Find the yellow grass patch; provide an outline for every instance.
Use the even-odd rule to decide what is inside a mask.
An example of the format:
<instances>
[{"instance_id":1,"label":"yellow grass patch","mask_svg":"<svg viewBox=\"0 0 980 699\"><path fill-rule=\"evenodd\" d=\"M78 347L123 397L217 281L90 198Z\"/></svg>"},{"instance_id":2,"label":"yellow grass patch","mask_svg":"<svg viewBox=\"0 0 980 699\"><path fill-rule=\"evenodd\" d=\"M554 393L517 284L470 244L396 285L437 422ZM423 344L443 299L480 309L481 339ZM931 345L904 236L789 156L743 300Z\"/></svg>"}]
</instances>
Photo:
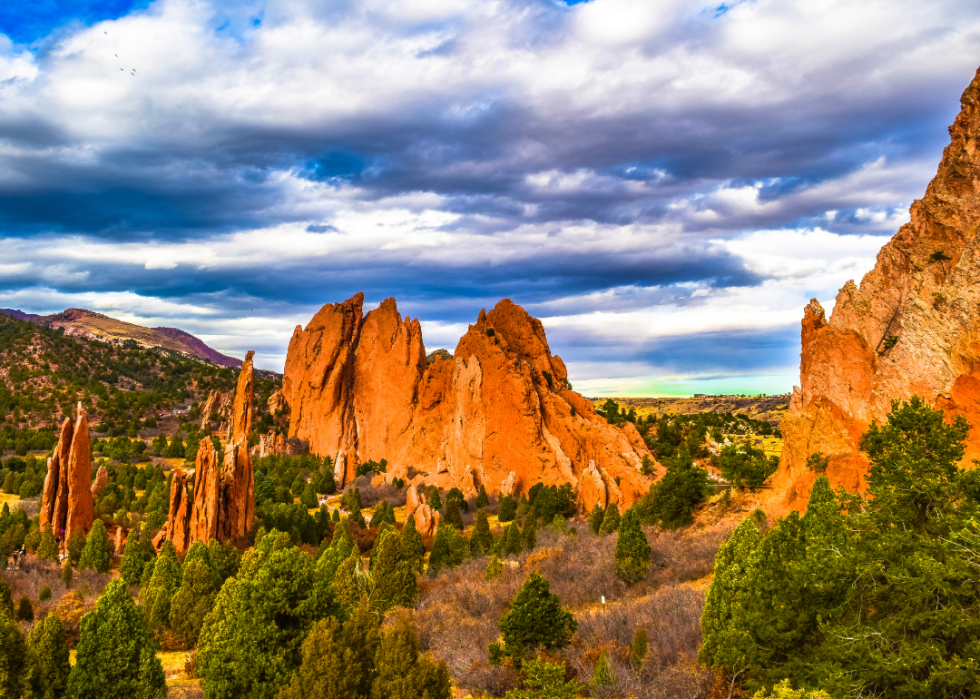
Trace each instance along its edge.
<instances>
[{"instance_id":1,"label":"yellow grass patch","mask_svg":"<svg viewBox=\"0 0 980 699\"><path fill-rule=\"evenodd\" d=\"M0 507L1 509L3 504L7 504L12 510L20 500L19 495L14 494L0 493Z\"/></svg>"}]
</instances>

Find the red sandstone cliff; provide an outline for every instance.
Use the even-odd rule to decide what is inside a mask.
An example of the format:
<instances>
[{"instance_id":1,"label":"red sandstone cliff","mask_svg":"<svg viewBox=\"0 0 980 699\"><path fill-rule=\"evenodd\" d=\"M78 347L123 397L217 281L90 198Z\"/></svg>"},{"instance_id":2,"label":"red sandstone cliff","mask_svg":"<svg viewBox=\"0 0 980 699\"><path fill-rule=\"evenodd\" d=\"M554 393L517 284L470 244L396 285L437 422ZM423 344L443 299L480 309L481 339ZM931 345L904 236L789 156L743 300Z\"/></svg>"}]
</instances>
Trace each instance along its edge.
<instances>
[{"instance_id":1,"label":"red sandstone cliff","mask_svg":"<svg viewBox=\"0 0 980 699\"><path fill-rule=\"evenodd\" d=\"M224 463L220 463L218 453L209 439L202 440L197 454L193 479L193 492L189 491L190 474L178 471L174 474L171 487L168 521L162 535L171 540L178 551L185 551L196 541L208 542L212 539L241 543L245 540L254 521L254 474L247 443L251 432L253 412L254 373L252 359L254 352L249 351L243 364L231 410L231 438L224 448Z\"/></svg>"},{"instance_id":2,"label":"red sandstone cliff","mask_svg":"<svg viewBox=\"0 0 980 699\"><path fill-rule=\"evenodd\" d=\"M512 486L519 492L540 481L547 484L574 483L585 506L610 502L631 503L646 491L648 483L639 472L642 457L649 454L638 435L612 426L596 414L590 402L568 388L566 367L560 358L551 354L541 322L510 301L504 299L489 313L483 312L460 341L452 359L437 358L427 366L419 321L401 317L392 298L364 316L362 293L343 303L325 305L305 329L297 326L288 349L282 392L291 410L290 435L308 441L314 453L334 456L339 486L352 478L357 463L385 458L390 462L389 477L405 474L410 466L423 473L419 480L473 492L482 484L492 493Z\"/></svg>"},{"instance_id":3,"label":"red sandstone cliff","mask_svg":"<svg viewBox=\"0 0 980 699\"><path fill-rule=\"evenodd\" d=\"M849 281L839 293L829 322L816 299L806 307L802 328L801 382L781 427L785 442L779 469L773 480L776 509L804 509L817 474L806 468L807 457L818 451L829 457L827 474L833 484L855 490L864 488L868 462L856 445L872 420L882 421L890 410L890 401L918 395L952 415L963 415L972 425L964 464L980 456L980 248L976 234L980 220L980 70L961 98L962 110L949 131L952 139L923 198L912 203L910 220L879 253L875 268L864 277L860 287Z\"/></svg>"},{"instance_id":4,"label":"red sandstone cliff","mask_svg":"<svg viewBox=\"0 0 980 699\"><path fill-rule=\"evenodd\" d=\"M59 440L53 455L48 461L48 473L45 479L39 516L41 530L48 529L66 545L73 533L87 534L94 520L94 504L92 490L91 466L87 416L79 403L75 425L67 417L61 428Z\"/></svg>"}]
</instances>

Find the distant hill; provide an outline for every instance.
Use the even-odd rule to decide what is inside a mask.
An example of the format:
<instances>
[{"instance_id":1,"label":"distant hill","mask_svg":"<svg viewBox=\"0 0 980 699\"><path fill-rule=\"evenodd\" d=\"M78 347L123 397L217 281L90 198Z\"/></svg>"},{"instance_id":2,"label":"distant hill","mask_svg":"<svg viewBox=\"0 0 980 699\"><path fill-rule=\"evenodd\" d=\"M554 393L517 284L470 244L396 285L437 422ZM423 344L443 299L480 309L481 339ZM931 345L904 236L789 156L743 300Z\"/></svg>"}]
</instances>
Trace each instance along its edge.
<instances>
[{"instance_id":1,"label":"distant hill","mask_svg":"<svg viewBox=\"0 0 980 699\"><path fill-rule=\"evenodd\" d=\"M0 309L0 313L45 327L63 329L66 335L119 343L131 340L143 348L158 347L177 352L185 356L212 362L220 366L235 368L241 366L241 360L224 355L206 345L203 341L184 331L174 328L148 328L116 319L84 309L68 309L58 314L43 316L27 313L14 309Z\"/></svg>"}]
</instances>

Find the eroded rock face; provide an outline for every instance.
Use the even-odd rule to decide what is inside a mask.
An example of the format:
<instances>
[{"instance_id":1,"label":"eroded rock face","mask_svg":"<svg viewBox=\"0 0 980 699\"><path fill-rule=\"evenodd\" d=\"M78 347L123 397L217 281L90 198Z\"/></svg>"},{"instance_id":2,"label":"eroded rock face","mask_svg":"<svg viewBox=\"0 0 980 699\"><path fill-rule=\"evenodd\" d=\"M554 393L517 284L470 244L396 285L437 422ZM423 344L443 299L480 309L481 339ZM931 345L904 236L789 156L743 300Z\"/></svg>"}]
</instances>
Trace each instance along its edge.
<instances>
[{"instance_id":1,"label":"eroded rock face","mask_svg":"<svg viewBox=\"0 0 980 699\"><path fill-rule=\"evenodd\" d=\"M48 473L45 480L39 516L41 529L48 529L65 544L74 533L87 534L94 520L94 505L92 493L91 467L87 415L79 403L75 424L68 419L63 422L58 443L48 463Z\"/></svg>"},{"instance_id":2,"label":"eroded rock face","mask_svg":"<svg viewBox=\"0 0 980 699\"><path fill-rule=\"evenodd\" d=\"M253 352L249 352L243 363L231 412L231 437L224 449L224 463L220 462L218 453L209 439L202 440L196 457L193 486L193 498L189 487L189 474L182 472L175 473L172 481L166 538L172 541L177 551L184 552L196 541L208 542L212 539L241 543L245 541L254 521L254 475L248 448L248 442L252 424L254 373L252 362Z\"/></svg>"},{"instance_id":3,"label":"eroded rock face","mask_svg":"<svg viewBox=\"0 0 980 699\"><path fill-rule=\"evenodd\" d=\"M91 487L93 498L98 498L108 484L108 473L105 466L100 466Z\"/></svg>"},{"instance_id":4,"label":"eroded rock face","mask_svg":"<svg viewBox=\"0 0 980 699\"><path fill-rule=\"evenodd\" d=\"M643 456L650 455L639 435L609 425L586 399L569 389L565 364L550 352L542 323L508 300L503 300L489 313L481 312L450 358L433 354L427 361L418 321L399 316L394 299L389 299L362 318L363 294L342 303L325 305L305 329L297 328L290 344L284 379L284 394L291 408L290 435L308 441L312 452L335 457L338 487L351 478L359 462L387 458L390 475L405 475L410 466L426 474L419 479L473 493L483 484L489 492L523 492L535 483L577 485L591 463L602 486L582 489L583 505L590 506L616 492L614 501L628 505L645 492L650 482L639 473Z\"/></svg>"},{"instance_id":5,"label":"eroded rock face","mask_svg":"<svg viewBox=\"0 0 980 699\"><path fill-rule=\"evenodd\" d=\"M971 423L965 465L980 455L980 259L977 231L980 220L980 70L961 98L962 110L950 130L951 141L923 198L912 203L910 220L879 253L875 268L863 278L860 287L849 281L839 293L829 322L816 299L806 307L802 326L801 387L795 390L789 413L781 425L785 442L779 469L773 480L774 505L780 509L804 509L817 474L806 467L808 456L821 451L828 459L827 475L834 486L864 490L868 463L857 444L872 420L884 421L892 400L907 400L916 394L950 415L962 415Z\"/></svg>"},{"instance_id":6,"label":"eroded rock face","mask_svg":"<svg viewBox=\"0 0 980 699\"><path fill-rule=\"evenodd\" d=\"M405 516L414 518L417 530L423 538L434 537L438 527L439 515L438 511L433 511L427 503L424 495L419 492L414 484L408 487L405 511Z\"/></svg>"}]
</instances>

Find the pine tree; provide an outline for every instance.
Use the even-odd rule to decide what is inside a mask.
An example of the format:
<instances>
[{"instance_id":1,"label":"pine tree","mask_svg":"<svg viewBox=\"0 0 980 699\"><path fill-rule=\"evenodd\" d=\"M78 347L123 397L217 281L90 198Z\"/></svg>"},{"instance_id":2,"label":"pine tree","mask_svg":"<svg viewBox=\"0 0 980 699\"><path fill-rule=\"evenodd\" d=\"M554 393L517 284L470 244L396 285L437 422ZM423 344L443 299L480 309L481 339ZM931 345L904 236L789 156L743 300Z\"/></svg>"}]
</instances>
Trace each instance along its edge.
<instances>
[{"instance_id":1,"label":"pine tree","mask_svg":"<svg viewBox=\"0 0 980 699\"><path fill-rule=\"evenodd\" d=\"M393 627L384 632L374 661L375 677L372 686L371 699L448 699L452 698L451 683L448 668L444 662L436 662L420 653L419 639L408 617L403 615L398 617Z\"/></svg>"},{"instance_id":2,"label":"pine tree","mask_svg":"<svg viewBox=\"0 0 980 699\"><path fill-rule=\"evenodd\" d=\"M485 487L482 483L475 501L475 505L479 508L484 508L489 506L489 498Z\"/></svg>"},{"instance_id":3,"label":"pine tree","mask_svg":"<svg viewBox=\"0 0 980 699\"><path fill-rule=\"evenodd\" d=\"M524 547L528 550L532 550L536 547L537 539L537 523L536 518L532 512L524 519L524 527L522 533L522 542Z\"/></svg>"},{"instance_id":4,"label":"pine tree","mask_svg":"<svg viewBox=\"0 0 980 699\"><path fill-rule=\"evenodd\" d=\"M417 587L413 561L405 558L401 544L400 536L394 531L379 542L377 558L370 571L374 586L374 600L383 612L397 606L412 608L417 598Z\"/></svg>"},{"instance_id":5,"label":"pine tree","mask_svg":"<svg viewBox=\"0 0 980 699\"><path fill-rule=\"evenodd\" d=\"M437 574L440 570L449 566L451 554L450 549L450 543L451 535L449 527L440 522L429 558L428 569L429 576Z\"/></svg>"},{"instance_id":6,"label":"pine tree","mask_svg":"<svg viewBox=\"0 0 980 699\"><path fill-rule=\"evenodd\" d=\"M67 548L68 552L68 558L72 566L77 568L80 564L81 557L87 542L85 535L81 532L75 531L69 539Z\"/></svg>"},{"instance_id":7,"label":"pine tree","mask_svg":"<svg viewBox=\"0 0 980 699\"><path fill-rule=\"evenodd\" d=\"M298 670L278 694L278 699L344 699L357 697L366 699L370 695L372 679L374 672L374 660L379 643L377 624L367 605L359 605L351 617L342 625L335 619L326 619L315 623L302 645L302 660Z\"/></svg>"},{"instance_id":8,"label":"pine tree","mask_svg":"<svg viewBox=\"0 0 980 699\"><path fill-rule=\"evenodd\" d=\"M519 555L523 548L523 542L520 530L516 522L511 522L503 533L502 540L501 553L505 556Z\"/></svg>"},{"instance_id":9,"label":"pine tree","mask_svg":"<svg viewBox=\"0 0 980 699\"><path fill-rule=\"evenodd\" d=\"M591 512L589 516L589 526L590 530L594 535L598 536L603 522L605 511L600 504L596 504Z\"/></svg>"},{"instance_id":10,"label":"pine tree","mask_svg":"<svg viewBox=\"0 0 980 699\"><path fill-rule=\"evenodd\" d=\"M365 576L359 551L355 550L338 566L333 585L337 600L345 609L351 610L356 609L364 595L364 580Z\"/></svg>"},{"instance_id":11,"label":"pine tree","mask_svg":"<svg viewBox=\"0 0 980 699\"><path fill-rule=\"evenodd\" d=\"M442 509L443 505L442 501L440 497L440 493L438 487L433 487L430 493L428 504L433 511L437 511Z\"/></svg>"},{"instance_id":12,"label":"pine tree","mask_svg":"<svg viewBox=\"0 0 980 699\"><path fill-rule=\"evenodd\" d=\"M24 638L13 617L0 612L0 697L18 699L24 696L33 698L39 688L37 684L38 669L33 655L29 650Z\"/></svg>"},{"instance_id":13,"label":"pine tree","mask_svg":"<svg viewBox=\"0 0 980 699\"><path fill-rule=\"evenodd\" d=\"M69 676L69 694L80 699L153 699L165 695L166 687L162 667L154 652L143 618L121 580L115 580L108 585L99 599L95 609L83 618L81 634L76 656L76 662Z\"/></svg>"},{"instance_id":14,"label":"pine tree","mask_svg":"<svg viewBox=\"0 0 980 699\"><path fill-rule=\"evenodd\" d=\"M73 570L71 566L70 561L66 559L62 568L61 578L66 589L70 588L72 582L73 576Z\"/></svg>"},{"instance_id":15,"label":"pine tree","mask_svg":"<svg viewBox=\"0 0 980 699\"><path fill-rule=\"evenodd\" d=\"M618 679L612 667L607 649L603 649L595 665L589 686L593 693L598 694L614 689L618 686Z\"/></svg>"},{"instance_id":16,"label":"pine tree","mask_svg":"<svg viewBox=\"0 0 980 699\"><path fill-rule=\"evenodd\" d=\"M425 548L421 535L418 533L414 517L410 516L407 520L401 535L401 543L403 556L410 562L413 571L421 573L424 565Z\"/></svg>"},{"instance_id":17,"label":"pine tree","mask_svg":"<svg viewBox=\"0 0 980 699\"><path fill-rule=\"evenodd\" d=\"M111 566L111 547L106 530L101 520L96 519L88 536L78 564L79 570L93 569L100 573L107 573Z\"/></svg>"},{"instance_id":18,"label":"pine tree","mask_svg":"<svg viewBox=\"0 0 980 699\"><path fill-rule=\"evenodd\" d=\"M505 699L574 699L580 695L582 688L576 680L565 681L566 670L563 663L549 663L538 658L534 658L524 664L522 669L524 690L511 690L506 693Z\"/></svg>"},{"instance_id":19,"label":"pine tree","mask_svg":"<svg viewBox=\"0 0 980 699\"><path fill-rule=\"evenodd\" d=\"M451 525L458 530L463 530L463 523L459 507L459 501L455 498L447 498L445 517L441 520Z\"/></svg>"},{"instance_id":20,"label":"pine tree","mask_svg":"<svg viewBox=\"0 0 980 699\"><path fill-rule=\"evenodd\" d=\"M493 536L490 529L488 518L484 510L480 509L476 511L474 528L471 537L471 552L473 556L482 556L493 547Z\"/></svg>"},{"instance_id":21,"label":"pine tree","mask_svg":"<svg viewBox=\"0 0 980 699\"><path fill-rule=\"evenodd\" d=\"M181 583L170 603L169 625L173 632L190 647L196 645L204 619L212 608L217 592L215 576L205 560L201 559L193 559L184 563Z\"/></svg>"},{"instance_id":22,"label":"pine tree","mask_svg":"<svg viewBox=\"0 0 980 699\"><path fill-rule=\"evenodd\" d=\"M452 500L457 500L458 508L461 512L468 512L469 507L461 490L457 487L453 487L448 493L445 500L446 506Z\"/></svg>"},{"instance_id":23,"label":"pine tree","mask_svg":"<svg viewBox=\"0 0 980 699\"><path fill-rule=\"evenodd\" d=\"M41 696L45 699L52 699L65 696L71 667L69 660L69 650L62 622L56 614L50 613L43 621L35 625L28 636L28 645L36 660L38 671L37 675L41 685Z\"/></svg>"},{"instance_id":24,"label":"pine tree","mask_svg":"<svg viewBox=\"0 0 980 699\"><path fill-rule=\"evenodd\" d=\"M564 516L559 513L554 515L550 526L559 534L566 534L568 530L567 522Z\"/></svg>"},{"instance_id":25,"label":"pine tree","mask_svg":"<svg viewBox=\"0 0 980 699\"><path fill-rule=\"evenodd\" d=\"M603 520L599 532L599 536L606 536L618 530L620 522L620 514L618 509L618 505L614 503L610 503L605 510Z\"/></svg>"},{"instance_id":26,"label":"pine tree","mask_svg":"<svg viewBox=\"0 0 980 699\"><path fill-rule=\"evenodd\" d=\"M41 534L40 543L37 550L37 556L39 560L56 560L58 555L58 547L53 535L47 528Z\"/></svg>"},{"instance_id":27,"label":"pine tree","mask_svg":"<svg viewBox=\"0 0 980 699\"><path fill-rule=\"evenodd\" d=\"M176 552L171 542L167 541L162 548L160 556L156 560L152 576L148 584L140 590L139 600L149 629L159 630L169 626L172 599L181 585L181 570L176 558Z\"/></svg>"},{"instance_id":28,"label":"pine tree","mask_svg":"<svg viewBox=\"0 0 980 699\"><path fill-rule=\"evenodd\" d=\"M131 530L124 548L123 558L120 564L120 577L129 585L139 584L146 564L154 558L155 553L150 542L136 542L135 530Z\"/></svg>"},{"instance_id":29,"label":"pine tree","mask_svg":"<svg viewBox=\"0 0 980 699\"><path fill-rule=\"evenodd\" d=\"M620 520L618 537L615 554L617 576L628 584L636 583L646 578L651 562L651 549L648 541L640 526L639 519L635 510L631 507Z\"/></svg>"},{"instance_id":30,"label":"pine tree","mask_svg":"<svg viewBox=\"0 0 980 699\"><path fill-rule=\"evenodd\" d=\"M524 583L513 600L508 611L499 621L499 627L502 633L503 647L497 648L495 654L498 659L502 656L512 657L518 664L529 654L539 649L550 650L566 646L577 627L577 623L571 613L563 609L558 596L550 592L550 583L537 572L533 572Z\"/></svg>"},{"instance_id":31,"label":"pine tree","mask_svg":"<svg viewBox=\"0 0 980 699\"><path fill-rule=\"evenodd\" d=\"M517 511L517 506L512 495L508 495L500 497L500 505L498 515L499 522L504 523L510 522L515 519Z\"/></svg>"},{"instance_id":32,"label":"pine tree","mask_svg":"<svg viewBox=\"0 0 980 699\"><path fill-rule=\"evenodd\" d=\"M305 508L309 509L313 509L317 507L319 503L319 500L315 491L314 487L311 483L307 483L304 488L300 497L300 501Z\"/></svg>"},{"instance_id":33,"label":"pine tree","mask_svg":"<svg viewBox=\"0 0 980 699\"><path fill-rule=\"evenodd\" d=\"M336 549L343 559L345 559L350 556L352 551L357 547L350 532L348 520L345 518L335 527L332 539L331 546Z\"/></svg>"},{"instance_id":34,"label":"pine tree","mask_svg":"<svg viewBox=\"0 0 980 699\"><path fill-rule=\"evenodd\" d=\"M0 578L0 616L6 615L12 618L14 615L14 606L11 589L6 580Z\"/></svg>"}]
</instances>

